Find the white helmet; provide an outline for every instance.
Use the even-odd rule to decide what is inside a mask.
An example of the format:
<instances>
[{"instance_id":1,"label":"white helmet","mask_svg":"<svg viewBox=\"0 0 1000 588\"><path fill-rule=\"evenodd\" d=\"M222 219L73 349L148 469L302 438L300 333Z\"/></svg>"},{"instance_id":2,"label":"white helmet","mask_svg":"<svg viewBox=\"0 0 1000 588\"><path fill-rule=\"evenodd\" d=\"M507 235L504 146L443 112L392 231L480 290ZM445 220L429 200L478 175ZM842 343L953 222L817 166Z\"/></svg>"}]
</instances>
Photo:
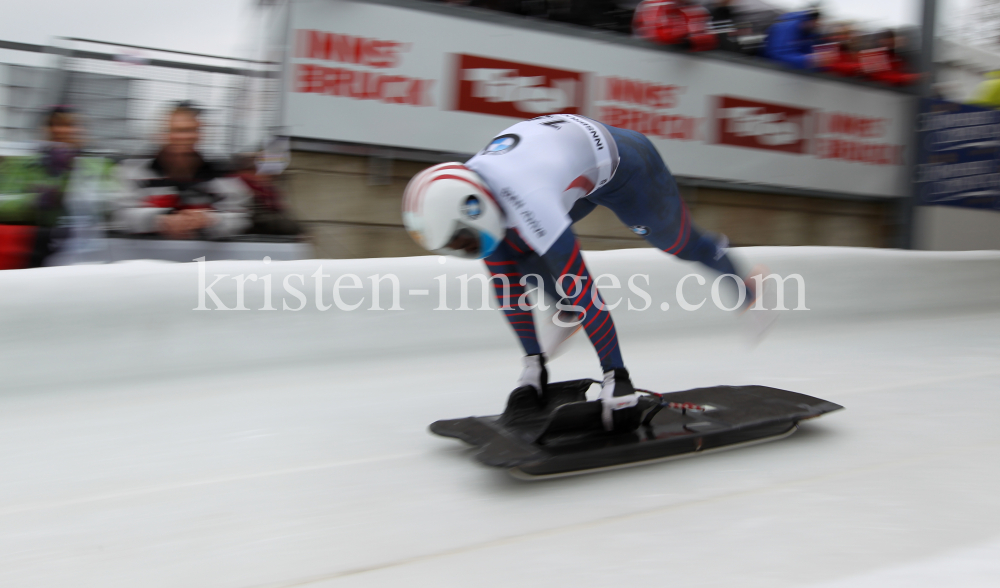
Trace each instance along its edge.
<instances>
[{"instance_id":1,"label":"white helmet","mask_svg":"<svg viewBox=\"0 0 1000 588\"><path fill-rule=\"evenodd\" d=\"M481 177L460 163L452 162L433 166L416 175L405 188L403 199L403 224L415 241L429 251L469 258L484 258L492 253L504 237L506 227L504 214Z\"/></svg>"}]
</instances>

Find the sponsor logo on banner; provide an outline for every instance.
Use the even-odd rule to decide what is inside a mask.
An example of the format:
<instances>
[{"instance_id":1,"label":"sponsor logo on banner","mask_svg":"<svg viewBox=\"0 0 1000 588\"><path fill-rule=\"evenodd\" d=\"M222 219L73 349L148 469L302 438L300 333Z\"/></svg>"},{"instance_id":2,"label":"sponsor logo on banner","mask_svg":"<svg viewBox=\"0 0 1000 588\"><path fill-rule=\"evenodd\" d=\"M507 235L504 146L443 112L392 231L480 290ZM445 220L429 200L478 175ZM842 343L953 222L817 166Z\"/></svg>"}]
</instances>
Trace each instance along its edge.
<instances>
[{"instance_id":1,"label":"sponsor logo on banner","mask_svg":"<svg viewBox=\"0 0 1000 588\"><path fill-rule=\"evenodd\" d=\"M885 142L889 119L838 112L817 112L814 117L816 122L815 129L814 154L821 159L836 159L873 165L903 165L903 146Z\"/></svg>"},{"instance_id":2,"label":"sponsor logo on banner","mask_svg":"<svg viewBox=\"0 0 1000 588\"><path fill-rule=\"evenodd\" d=\"M295 92L344 97L356 100L371 100L391 104L402 104L414 106L434 106L431 90L435 81L399 75L393 71L402 65L403 55L411 49L411 44L397 41L369 38L308 29L295 30L295 60L310 60L310 63L298 62L293 64L292 88Z\"/></svg>"},{"instance_id":3,"label":"sponsor logo on banner","mask_svg":"<svg viewBox=\"0 0 1000 588\"><path fill-rule=\"evenodd\" d=\"M652 138L691 141L699 139L700 118L676 112L680 104L681 96L687 88L673 84L666 84L615 76L599 77L596 85L598 89L597 110L598 120L608 125L640 132Z\"/></svg>"},{"instance_id":4,"label":"sponsor logo on banner","mask_svg":"<svg viewBox=\"0 0 1000 588\"><path fill-rule=\"evenodd\" d=\"M582 112L584 89L584 73L468 55L460 54L456 56L455 84L456 92L454 110L529 119L545 114L565 113L576 114Z\"/></svg>"},{"instance_id":5,"label":"sponsor logo on banner","mask_svg":"<svg viewBox=\"0 0 1000 588\"><path fill-rule=\"evenodd\" d=\"M788 153L803 154L807 152L808 138L807 122L811 111L805 109L726 96L716 96L715 118L716 124L716 144L779 151Z\"/></svg>"}]
</instances>

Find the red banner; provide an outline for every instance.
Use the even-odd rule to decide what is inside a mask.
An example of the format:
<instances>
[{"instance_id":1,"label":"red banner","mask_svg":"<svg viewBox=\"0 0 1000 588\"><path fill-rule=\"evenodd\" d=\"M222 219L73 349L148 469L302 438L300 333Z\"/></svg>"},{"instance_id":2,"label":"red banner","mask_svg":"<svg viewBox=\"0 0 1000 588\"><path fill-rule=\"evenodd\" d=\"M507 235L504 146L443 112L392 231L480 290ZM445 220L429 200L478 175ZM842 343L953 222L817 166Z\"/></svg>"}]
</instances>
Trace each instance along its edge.
<instances>
[{"instance_id":1,"label":"red banner","mask_svg":"<svg viewBox=\"0 0 1000 588\"><path fill-rule=\"evenodd\" d=\"M585 82L584 73L468 55L459 54L455 56L455 110L528 119L547 114L565 113L580 114L584 102Z\"/></svg>"},{"instance_id":2,"label":"red banner","mask_svg":"<svg viewBox=\"0 0 1000 588\"><path fill-rule=\"evenodd\" d=\"M715 143L725 145L802 154L807 153L809 110L727 96L716 96L715 113L716 134Z\"/></svg>"}]
</instances>

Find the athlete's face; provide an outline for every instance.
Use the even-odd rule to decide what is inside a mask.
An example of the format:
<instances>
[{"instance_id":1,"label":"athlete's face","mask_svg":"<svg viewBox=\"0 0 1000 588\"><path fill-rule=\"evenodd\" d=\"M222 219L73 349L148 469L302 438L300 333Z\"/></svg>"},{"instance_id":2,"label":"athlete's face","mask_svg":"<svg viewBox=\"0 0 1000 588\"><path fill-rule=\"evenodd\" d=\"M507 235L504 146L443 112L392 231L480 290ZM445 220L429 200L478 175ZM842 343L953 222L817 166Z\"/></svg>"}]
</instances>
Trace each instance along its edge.
<instances>
[{"instance_id":1,"label":"athlete's face","mask_svg":"<svg viewBox=\"0 0 1000 588\"><path fill-rule=\"evenodd\" d=\"M446 245L447 249L460 250L470 255L475 256L479 254L480 247L479 240L475 234L468 229L462 229L458 231Z\"/></svg>"}]
</instances>

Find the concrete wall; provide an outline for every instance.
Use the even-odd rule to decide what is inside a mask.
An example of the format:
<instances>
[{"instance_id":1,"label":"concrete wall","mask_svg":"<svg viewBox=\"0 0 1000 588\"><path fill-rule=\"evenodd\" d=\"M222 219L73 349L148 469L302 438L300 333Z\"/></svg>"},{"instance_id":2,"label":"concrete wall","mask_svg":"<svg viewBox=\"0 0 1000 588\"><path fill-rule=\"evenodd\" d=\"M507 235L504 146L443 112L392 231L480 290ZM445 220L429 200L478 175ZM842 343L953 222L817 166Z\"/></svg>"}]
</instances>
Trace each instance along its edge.
<instances>
[{"instance_id":1,"label":"concrete wall","mask_svg":"<svg viewBox=\"0 0 1000 588\"><path fill-rule=\"evenodd\" d=\"M942 206L922 206L917 208L915 218L915 248L925 250L947 251L996 250L1000 249L1000 211Z\"/></svg>"},{"instance_id":2,"label":"concrete wall","mask_svg":"<svg viewBox=\"0 0 1000 588\"><path fill-rule=\"evenodd\" d=\"M323 258L357 258L420 255L424 253L402 229L400 210L402 192L411 177L430 164L396 160L386 169L374 169L369 157L296 151L287 174L287 188L293 210L309 229L317 256ZM704 188L687 187L681 189L696 223L705 229L726 234L733 245L810 245L884 247L890 242L889 204L884 202L864 202ZM574 228L585 250L601 250L646 247L645 242L622 225L609 210L598 208Z\"/></svg>"},{"instance_id":3,"label":"concrete wall","mask_svg":"<svg viewBox=\"0 0 1000 588\"><path fill-rule=\"evenodd\" d=\"M368 157L301 152L293 152L290 168L286 171L286 187L292 211L306 226L312 238L316 256L320 258L360 258L419 255L427 253L416 244L402 228L401 213L401 197L406 184L412 176L430 164L393 160L388 178L379 178L381 185L375 185L369 169L371 162Z\"/></svg>"}]
</instances>

